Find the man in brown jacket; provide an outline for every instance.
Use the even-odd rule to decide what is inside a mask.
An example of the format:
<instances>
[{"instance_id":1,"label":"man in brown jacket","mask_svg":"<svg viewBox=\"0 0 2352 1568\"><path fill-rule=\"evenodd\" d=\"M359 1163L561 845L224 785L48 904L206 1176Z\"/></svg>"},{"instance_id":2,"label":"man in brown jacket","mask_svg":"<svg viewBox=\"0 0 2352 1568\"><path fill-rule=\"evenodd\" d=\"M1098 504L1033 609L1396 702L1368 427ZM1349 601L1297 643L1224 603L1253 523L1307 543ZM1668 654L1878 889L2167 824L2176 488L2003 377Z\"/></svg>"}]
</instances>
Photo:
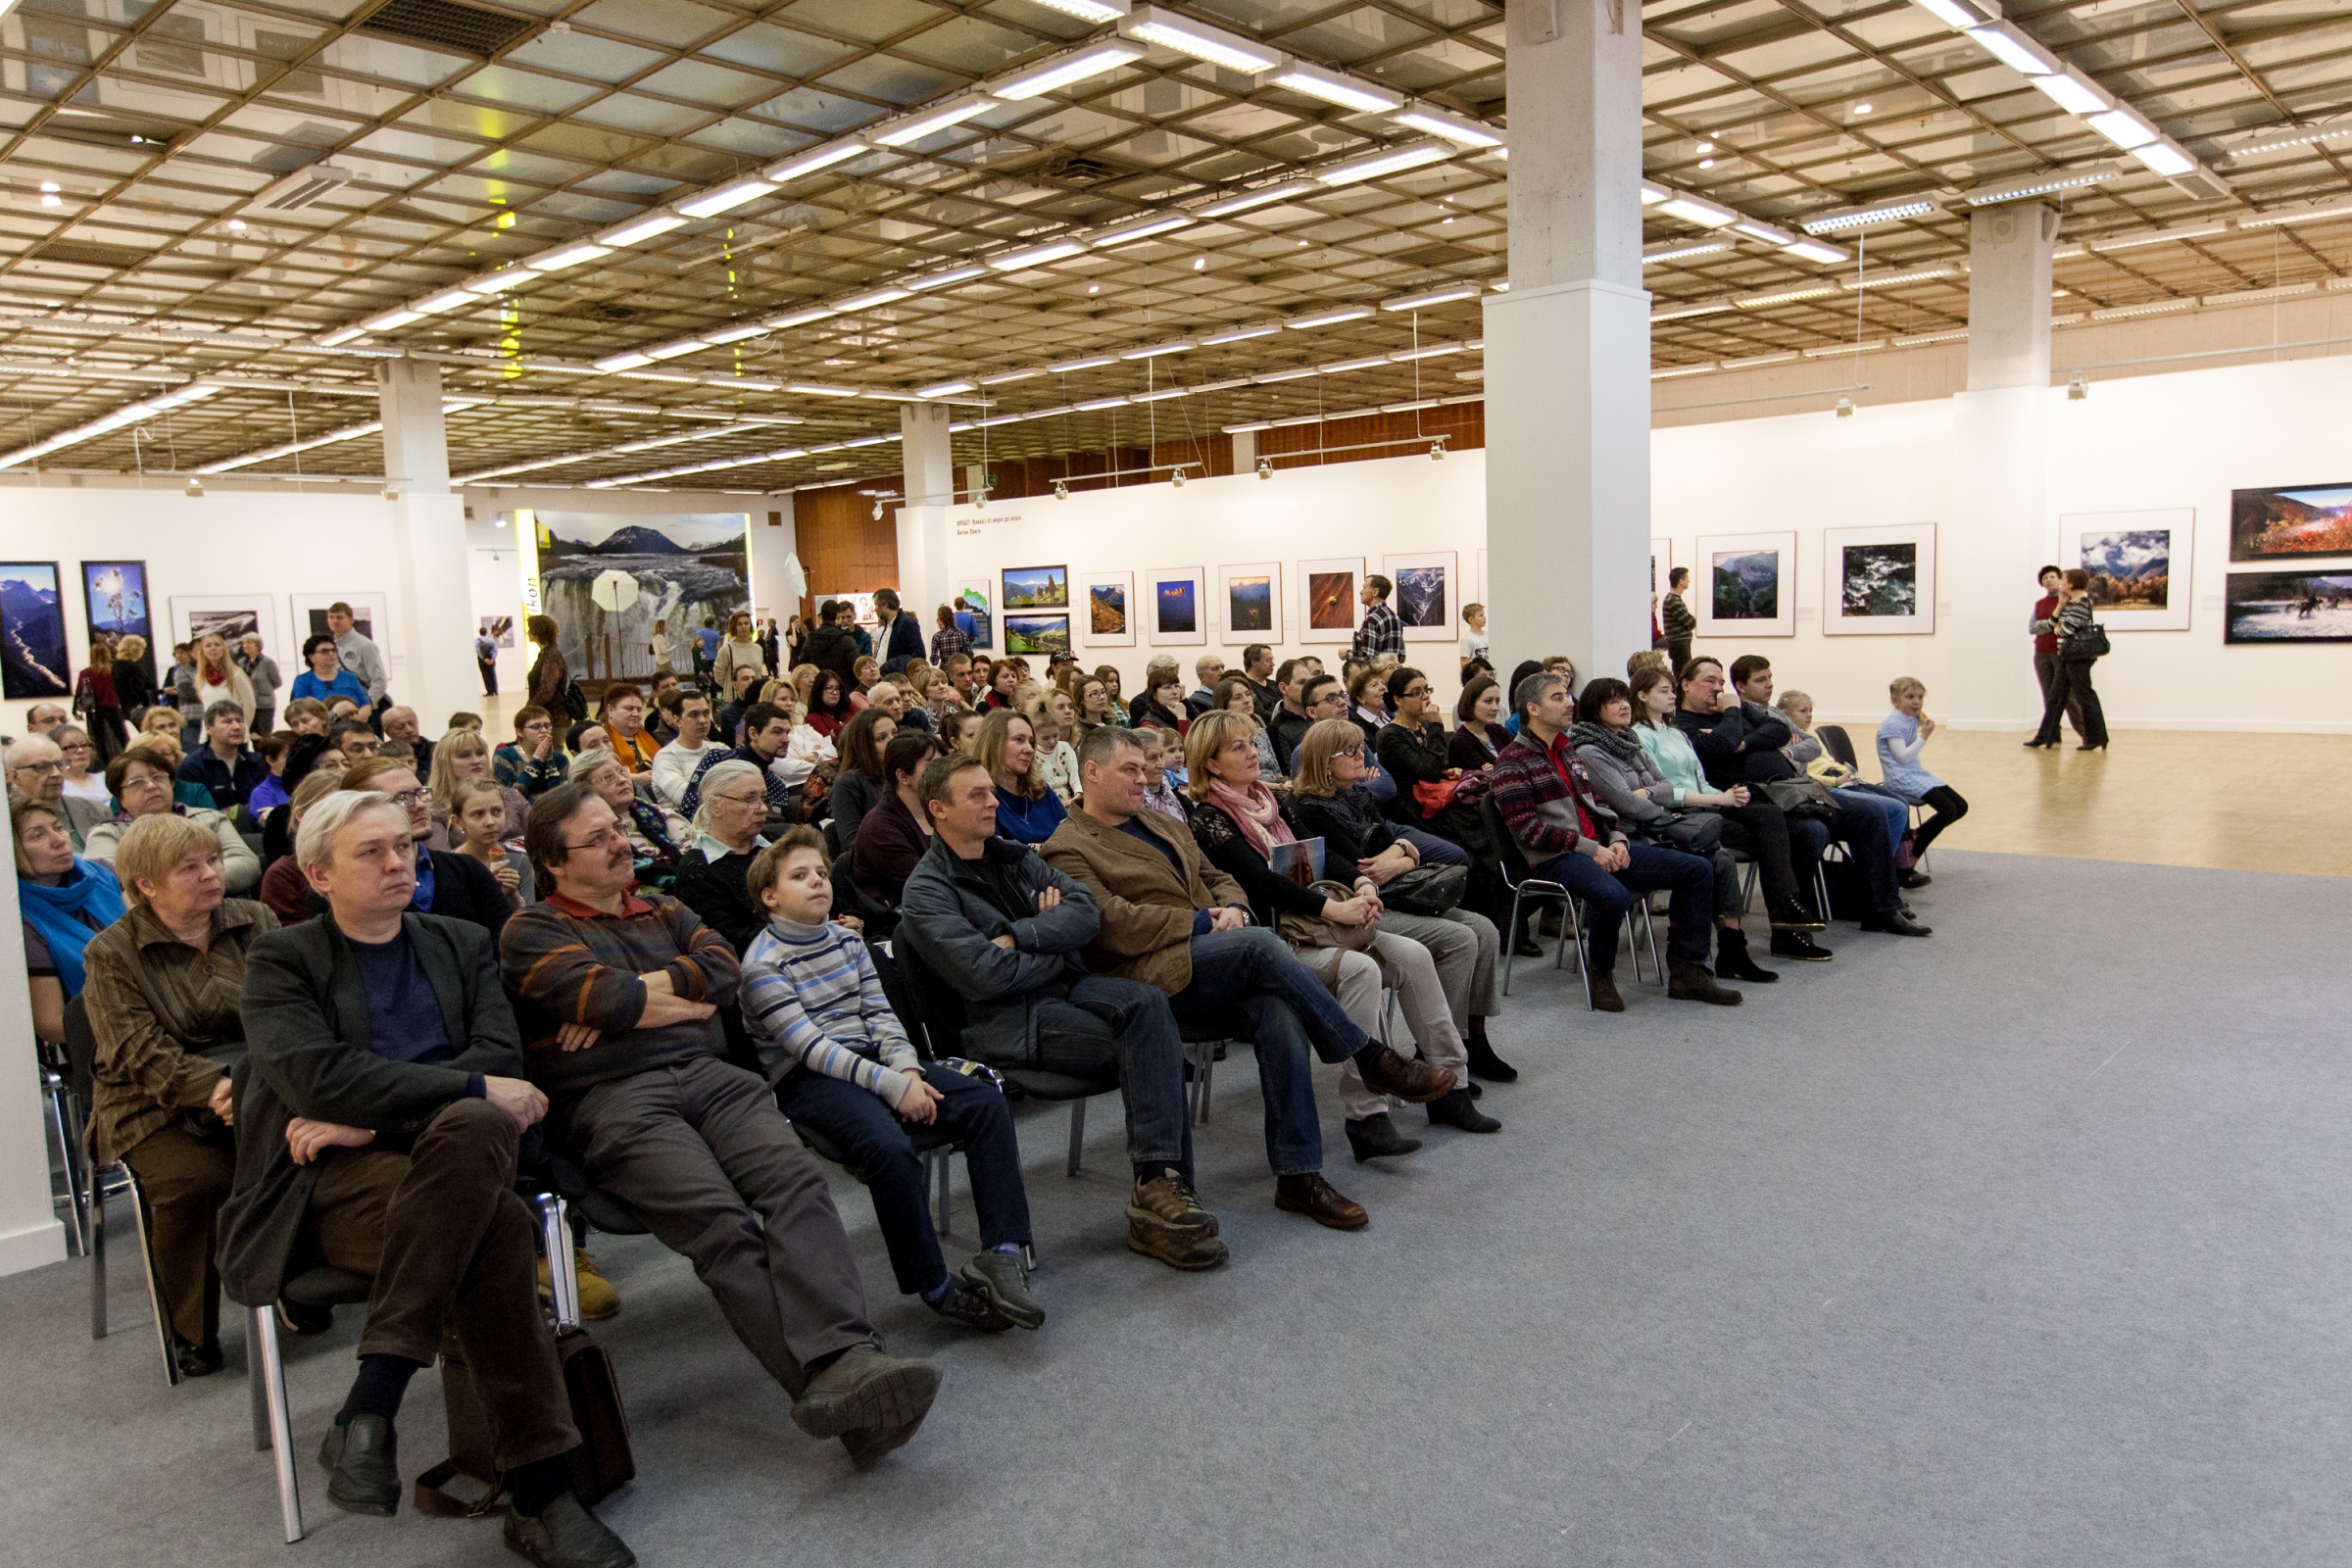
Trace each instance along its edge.
<instances>
[{"instance_id":1,"label":"man in brown jacket","mask_svg":"<svg viewBox=\"0 0 2352 1568\"><path fill-rule=\"evenodd\" d=\"M1096 972L1152 983L1166 993L1179 1023L1226 1023L1254 1044L1263 1095L1268 1156L1277 1177L1276 1205L1338 1229L1360 1229L1369 1219L1363 1207L1340 1194L1321 1176L1322 1147L1309 1052L1332 1063L1353 1058L1372 1090L1420 1103L1438 1099L1454 1087L1453 1072L1400 1056L1355 1028L1333 997L1271 931L1250 925L1247 898L1237 884L1205 860L1190 834L1172 817L1143 808L1147 771L1142 745L1133 731L1105 724L1089 735L1080 753L1083 803L1041 848L1048 864L1088 887L1100 906L1100 927L1086 956Z\"/></svg>"}]
</instances>

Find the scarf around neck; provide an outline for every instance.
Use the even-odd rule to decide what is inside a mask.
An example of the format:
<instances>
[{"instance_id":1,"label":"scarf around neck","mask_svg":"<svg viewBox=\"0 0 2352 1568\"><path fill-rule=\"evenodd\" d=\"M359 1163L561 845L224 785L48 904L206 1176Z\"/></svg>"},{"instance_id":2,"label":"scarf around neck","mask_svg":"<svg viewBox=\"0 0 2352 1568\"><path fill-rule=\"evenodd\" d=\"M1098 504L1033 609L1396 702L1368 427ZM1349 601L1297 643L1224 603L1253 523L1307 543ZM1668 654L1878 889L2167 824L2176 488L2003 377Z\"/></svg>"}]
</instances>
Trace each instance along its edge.
<instances>
[{"instance_id":1,"label":"scarf around neck","mask_svg":"<svg viewBox=\"0 0 2352 1568\"><path fill-rule=\"evenodd\" d=\"M117 878L108 866L76 857L72 869L61 884L53 886L23 878L18 885L23 915L41 936L48 948L68 1000L81 993L85 977L83 953L92 936L123 915L124 904Z\"/></svg>"},{"instance_id":2,"label":"scarf around neck","mask_svg":"<svg viewBox=\"0 0 2352 1568\"><path fill-rule=\"evenodd\" d=\"M1271 790L1261 782L1253 782L1241 791L1220 779L1210 786L1207 802L1226 810L1260 858L1270 860L1272 845L1294 843L1295 836L1281 815L1278 803Z\"/></svg>"},{"instance_id":3,"label":"scarf around neck","mask_svg":"<svg viewBox=\"0 0 2352 1568\"><path fill-rule=\"evenodd\" d=\"M1639 760L1643 755L1639 738L1632 727L1614 729L1596 722L1579 721L1570 729L1570 738L1577 746L1593 745L1627 761Z\"/></svg>"}]
</instances>

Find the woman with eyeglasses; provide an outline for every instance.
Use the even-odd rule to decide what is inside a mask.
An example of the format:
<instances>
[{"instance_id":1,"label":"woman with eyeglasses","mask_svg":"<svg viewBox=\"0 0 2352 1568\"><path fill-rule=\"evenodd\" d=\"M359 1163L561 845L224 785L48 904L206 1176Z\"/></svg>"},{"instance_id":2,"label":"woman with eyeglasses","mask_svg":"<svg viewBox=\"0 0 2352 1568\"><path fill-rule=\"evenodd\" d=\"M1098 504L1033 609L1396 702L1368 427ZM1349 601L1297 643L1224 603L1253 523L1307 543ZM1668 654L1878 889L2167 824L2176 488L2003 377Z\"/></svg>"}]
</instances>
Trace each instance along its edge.
<instances>
[{"instance_id":1,"label":"woman with eyeglasses","mask_svg":"<svg viewBox=\"0 0 2352 1568\"><path fill-rule=\"evenodd\" d=\"M103 768L109 759L97 757L98 748L92 736L79 727L69 724L60 726L50 737L64 755L64 793L67 797L104 804L111 798L104 781Z\"/></svg>"},{"instance_id":2,"label":"woman with eyeglasses","mask_svg":"<svg viewBox=\"0 0 2352 1568\"><path fill-rule=\"evenodd\" d=\"M150 741L131 747L109 762L105 776L109 791L122 806L118 819L91 827L85 836L84 856L92 860L111 861L124 830L142 817L166 813L176 814L214 834L220 851L227 894L245 898L259 886L262 868L260 860L221 812L211 808L185 806L174 800L176 757Z\"/></svg>"},{"instance_id":3,"label":"woman with eyeglasses","mask_svg":"<svg viewBox=\"0 0 2352 1568\"><path fill-rule=\"evenodd\" d=\"M1247 678L1233 673L1220 681L1212 695L1211 711L1232 711L1256 719L1255 693ZM1259 779L1271 788L1286 788L1288 781L1272 739L1271 728L1259 722L1252 733L1259 761Z\"/></svg>"}]
</instances>

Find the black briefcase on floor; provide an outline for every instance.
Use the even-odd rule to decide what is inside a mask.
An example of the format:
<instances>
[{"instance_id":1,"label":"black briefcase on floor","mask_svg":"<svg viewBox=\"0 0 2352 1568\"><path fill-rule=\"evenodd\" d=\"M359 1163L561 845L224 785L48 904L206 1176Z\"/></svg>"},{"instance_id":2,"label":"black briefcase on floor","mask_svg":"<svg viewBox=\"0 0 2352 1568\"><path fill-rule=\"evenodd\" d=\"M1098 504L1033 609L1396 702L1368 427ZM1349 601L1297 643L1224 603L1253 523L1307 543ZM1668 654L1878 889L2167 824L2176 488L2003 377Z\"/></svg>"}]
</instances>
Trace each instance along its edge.
<instances>
[{"instance_id":1,"label":"black briefcase on floor","mask_svg":"<svg viewBox=\"0 0 2352 1568\"><path fill-rule=\"evenodd\" d=\"M1867 881L1858 862L1849 858L1835 859L1825 858L1821 863L1821 871L1828 890L1831 908L1825 917L1836 920L1861 922L1874 914Z\"/></svg>"},{"instance_id":2,"label":"black briefcase on floor","mask_svg":"<svg viewBox=\"0 0 2352 1568\"><path fill-rule=\"evenodd\" d=\"M593 1505L635 1476L626 1416L610 1354L584 1328L573 1326L558 1330L556 1344L573 1420L583 1442L570 1454L573 1488L582 1502ZM453 1335L444 1342L441 1370L450 1441L451 1457L419 1476L414 1490L418 1512L445 1517L477 1515L487 1511L503 1492L503 1480L495 1461L490 1425L476 1384ZM484 1484L484 1494L470 1502L450 1494L445 1487L461 1474Z\"/></svg>"}]
</instances>

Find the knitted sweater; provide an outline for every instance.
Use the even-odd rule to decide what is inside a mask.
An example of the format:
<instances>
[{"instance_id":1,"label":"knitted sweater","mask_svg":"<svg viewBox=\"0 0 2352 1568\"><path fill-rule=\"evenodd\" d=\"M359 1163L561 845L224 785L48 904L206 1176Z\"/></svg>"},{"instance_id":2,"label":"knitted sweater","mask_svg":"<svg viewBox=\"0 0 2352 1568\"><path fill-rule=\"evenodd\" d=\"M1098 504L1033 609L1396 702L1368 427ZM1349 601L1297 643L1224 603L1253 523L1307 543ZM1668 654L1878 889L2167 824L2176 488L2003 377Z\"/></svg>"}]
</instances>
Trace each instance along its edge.
<instances>
[{"instance_id":1,"label":"knitted sweater","mask_svg":"<svg viewBox=\"0 0 2352 1568\"><path fill-rule=\"evenodd\" d=\"M556 894L509 918L499 940L502 976L515 1005L530 1075L553 1099L719 1049L715 1020L638 1028L648 1001L644 973L664 972L676 997L725 1006L736 998L741 966L732 946L682 903L660 895L627 898L620 915L608 915ZM596 1044L576 1052L562 1052L555 1037L560 1024L577 1022L603 1031Z\"/></svg>"},{"instance_id":2,"label":"knitted sweater","mask_svg":"<svg viewBox=\"0 0 2352 1568\"><path fill-rule=\"evenodd\" d=\"M770 1081L779 1081L796 1067L858 1085L895 1107L919 1066L917 1054L884 994L875 965L860 937L838 925L811 926L772 916L746 952L741 994L743 1019Z\"/></svg>"}]
</instances>

